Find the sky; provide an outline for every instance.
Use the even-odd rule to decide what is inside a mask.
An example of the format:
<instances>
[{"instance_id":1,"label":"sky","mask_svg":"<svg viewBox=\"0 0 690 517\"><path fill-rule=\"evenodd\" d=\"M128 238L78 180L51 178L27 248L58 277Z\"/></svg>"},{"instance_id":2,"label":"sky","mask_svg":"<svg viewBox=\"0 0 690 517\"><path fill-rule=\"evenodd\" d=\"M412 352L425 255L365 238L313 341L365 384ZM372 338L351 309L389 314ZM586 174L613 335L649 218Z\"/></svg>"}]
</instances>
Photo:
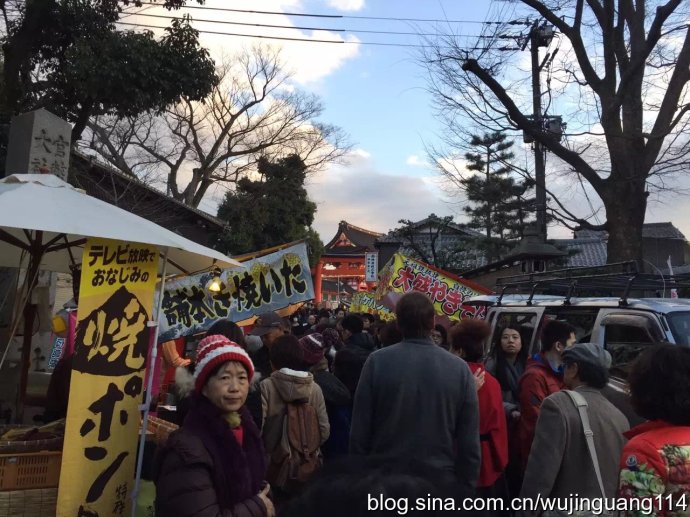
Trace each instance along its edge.
<instances>
[{"instance_id":1,"label":"sky","mask_svg":"<svg viewBox=\"0 0 690 517\"><path fill-rule=\"evenodd\" d=\"M318 94L326 107L320 121L340 126L349 136L353 149L344 164L335 164L309 178L307 188L318 209L314 226L326 243L334 236L340 219L370 230L384 233L396 227L400 219L420 220L431 213L456 216L457 221L463 222L463 198L448 188L428 161L426 147L438 144L442 126L435 117L424 70L419 61L421 38L415 33L451 30L457 34L474 35L480 33L482 21L504 20L510 8L505 1L429 0L257 0L248 3L237 0L207 0L203 9L188 9L200 30L311 39L342 40L342 44L270 41L272 45L282 47L282 57L293 74L292 85L306 92ZM652 199L647 214L647 222L672 221L690 238L690 204L679 196ZM546 179L565 204L581 215L600 205L592 192L585 198L581 185L573 179L552 174ZM214 58L260 40L250 38L201 33L201 40ZM214 8L344 16L335 18L220 11L208 9ZM273 28L199 22L203 19L288 26L294 28ZM206 198L200 208L214 213L222 193L218 192ZM572 233L564 227L553 226L548 229L550 238L568 238ZM131 15L129 22L163 25L165 20ZM516 140L518 160L532 160L531 152ZM442 22L401 21L391 18L436 19ZM358 31L387 31L413 34L375 34ZM383 46L370 43L392 43L411 46ZM157 14L158 9L148 6L145 14ZM546 160L557 167L553 157Z\"/></svg>"}]
</instances>

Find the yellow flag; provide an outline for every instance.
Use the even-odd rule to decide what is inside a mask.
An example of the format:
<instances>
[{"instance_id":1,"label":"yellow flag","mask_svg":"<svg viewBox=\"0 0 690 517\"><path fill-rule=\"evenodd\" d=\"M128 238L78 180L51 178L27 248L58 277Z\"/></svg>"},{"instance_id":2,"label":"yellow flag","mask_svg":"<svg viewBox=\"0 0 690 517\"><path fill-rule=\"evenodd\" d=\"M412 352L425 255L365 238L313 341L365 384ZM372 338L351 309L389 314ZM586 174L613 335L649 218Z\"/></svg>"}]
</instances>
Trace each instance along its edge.
<instances>
[{"instance_id":1,"label":"yellow flag","mask_svg":"<svg viewBox=\"0 0 690 517\"><path fill-rule=\"evenodd\" d=\"M145 245L101 239L89 239L83 253L77 328L57 509L57 517L84 517L129 515L131 511L131 495L134 479L144 375L150 339L149 321L151 321L158 263L157 249Z\"/></svg>"}]
</instances>

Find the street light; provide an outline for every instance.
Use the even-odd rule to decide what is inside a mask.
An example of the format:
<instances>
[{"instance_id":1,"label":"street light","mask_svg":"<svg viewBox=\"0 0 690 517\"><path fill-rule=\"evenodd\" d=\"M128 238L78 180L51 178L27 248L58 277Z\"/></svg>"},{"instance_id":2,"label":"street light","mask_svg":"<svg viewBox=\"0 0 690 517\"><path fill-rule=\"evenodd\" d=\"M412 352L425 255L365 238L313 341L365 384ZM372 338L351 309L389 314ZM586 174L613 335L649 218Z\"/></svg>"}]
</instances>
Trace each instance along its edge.
<instances>
[{"instance_id":1,"label":"street light","mask_svg":"<svg viewBox=\"0 0 690 517\"><path fill-rule=\"evenodd\" d=\"M222 273L220 268L216 266L212 269L211 274L212 272L212 277L207 286L207 289L212 292L216 293L221 291L222 287L221 275Z\"/></svg>"}]
</instances>

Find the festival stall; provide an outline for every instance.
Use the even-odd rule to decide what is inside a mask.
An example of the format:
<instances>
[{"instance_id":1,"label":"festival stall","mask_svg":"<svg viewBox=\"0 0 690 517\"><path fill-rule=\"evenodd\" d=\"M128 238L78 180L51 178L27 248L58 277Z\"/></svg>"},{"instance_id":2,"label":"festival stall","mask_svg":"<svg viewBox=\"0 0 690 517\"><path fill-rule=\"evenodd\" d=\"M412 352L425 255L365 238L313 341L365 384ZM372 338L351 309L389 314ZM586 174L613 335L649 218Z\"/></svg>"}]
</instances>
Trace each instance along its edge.
<instances>
[{"instance_id":1,"label":"festival stall","mask_svg":"<svg viewBox=\"0 0 690 517\"><path fill-rule=\"evenodd\" d=\"M51 515L59 515L128 515L137 496L145 430L140 432L141 411L146 423L151 394L152 375L146 376L146 364L155 362L158 325L167 273L189 274L217 267L243 268L239 263L222 254L188 240L149 221L87 195L52 175L16 175L0 180L0 266L21 268L27 271L16 314L23 317L24 334L17 418L21 418L27 381L35 306L30 302L39 271L68 272L72 265L82 263L81 292L66 421L41 428L0 428L0 515ZM2 369L12 337L21 322L18 316L12 326L0 363ZM156 283L160 294L154 308ZM146 386L146 399L141 399Z\"/></svg>"},{"instance_id":2,"label":"festival stall","mask_svg":"<svg viewBox=\"0 0 690 517\"><path fill-rule=\"evenodd\" d=\"M297 241L235 258L242 264L243 269L231 268L182 277L167 283L164 291L159 322L161 347L165 350L161 361L156 366L156 379L160 379L160 394L157 385L153 389L153 395L162 401L170 399L166 396L176 367L186 364L188 354L194 351L194 344L199 336L203 336L210 326L220 319L228 319L249 330L257 314L273 311L285 317L289 316L314 297L314 289L309 264L307 246L304 241ZM164 405L164 411L174 411L174 405Z\"/></svg>"}]
</instances>

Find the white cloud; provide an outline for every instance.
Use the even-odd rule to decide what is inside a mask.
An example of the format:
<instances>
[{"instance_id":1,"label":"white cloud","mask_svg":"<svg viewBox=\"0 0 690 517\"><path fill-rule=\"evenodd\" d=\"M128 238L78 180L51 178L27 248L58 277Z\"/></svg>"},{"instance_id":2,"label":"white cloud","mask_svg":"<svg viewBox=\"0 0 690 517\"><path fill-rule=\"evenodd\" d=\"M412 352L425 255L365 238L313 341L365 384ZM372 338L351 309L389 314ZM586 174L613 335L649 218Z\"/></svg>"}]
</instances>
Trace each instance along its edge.
<instances>
[{"instance_id":1,"label":"white cloud","mask_svg":"<svg viewBox=\"0 0 690 517\"><path fill-rule=\"evenodd\" d=\"M293 80L303 85L319 81L330 75L345 64L349 60L353 59L358 56L360 47L358 38L354 36L343 38L339 34L326 31L315 31L309 35L303 34L299 37L315 40L324 40L343 41L343 43L315 43L299 42L282 44L282 55L289 68L294 71Z\"/></svg>"},{"instance_id":2,"label":"white cloud","mask_svg":"<svg viewBox=\"0 0 690 517\"><path fill-rule=\"evenodd\" d=\"M420 220L432 213L447 215L452 212L451 205L446 203L441 192L435 185L436 176L431 176L422 178L384 172L376 168L368 153L352 152L348 165L333 165L321 173L312 177L307 187L311 199L317 203L318 209L314 226L325 243L336 233L339 221L345 220L352 224L374 231L385 233L398 226L398 220L403 219Z\"/></svg>"},{"instance_id":3,"label":"white cloud","mask_svg":"<svg viewBox=\"0 0 690 517\"><path fill-rule=\"evenodd\" d=\"M328 0L328 5L342 11L358 11L363 8L365 3L364 0Z\"/></svg>"},{"instance_id":4,"label":"white cloud","mask_svg":"<svg viewBox=\"0 0 690 517\"><path fill-rule=\"evenodd\" d=\"M429 165L425 160L421 158L417 155L410 155L406 160L406 164L415 167L422 167L426 168L430 166Z\"/></svg>"},{"instance_id":5,"label":"white cloud","mask_svg":"<svg viewBox=\"0 0 690 517\"><path fill-rule=\"evenodd\" d=\"M370 153L363 149L358 148L353 150L348 154L350 158L354 157L367 159L371 157L371 153Z\"/></svg>"},{"instance_id":6,"label":"white cloud","mask_svg":"<svg viewBox=\"0 0 690 517\"><path fill-rule=\"evenodd\" d=\"M219 61L223 55L232 55L241 49L257 43L264 43L281 49L281 55L287 69L293 72L293 82L303 85L320 81L340 68L348 61L359 55L359 39L354 36L344 37L340 34L326 30L318 31L304 31L292 28L295 24L288 16L251 13L222 11L228 7L227 0L207 0L202 9L182 9L171 13L159 6L146 6L141 9L130 9L132 13L137 12L143 15L126 15L124 22L164 27L170 23L164 19L148 17L144 15L172 16L191 15L194 27L201 31L200 38L201 44L208 49L213 59ZM278 12L298 11L303 8L301 0L255 0L251 5L251 10ZM285 38L334 41L334 43L322 43L307 41L289 41L265 39L228 35L227 32L239 35L258 35ZM358 3L363 4L363 0L335 0L346 6L354 6ZM284 26L287 28L269 27L257 27L252 24ZM213 22L245 23L249 25L233 25ZM130 26L122 26L122 30L139 30ZM159 36L163 34L163 29L157 29L153 32Z\"/></svg>"}]
</instances>

